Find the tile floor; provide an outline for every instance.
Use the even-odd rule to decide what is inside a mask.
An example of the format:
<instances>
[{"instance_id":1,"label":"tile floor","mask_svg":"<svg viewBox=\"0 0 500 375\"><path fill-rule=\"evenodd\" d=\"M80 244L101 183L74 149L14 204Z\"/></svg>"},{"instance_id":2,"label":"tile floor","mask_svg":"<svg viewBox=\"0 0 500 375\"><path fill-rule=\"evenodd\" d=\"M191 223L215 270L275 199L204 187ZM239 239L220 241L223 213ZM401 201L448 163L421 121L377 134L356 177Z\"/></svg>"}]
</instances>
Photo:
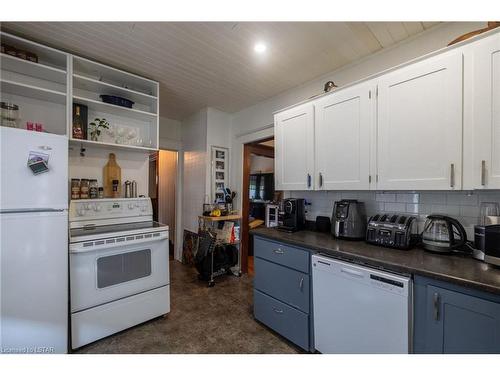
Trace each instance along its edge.
<instances>
[{"instance_id":1,"label":"tile floor","mask_svg":"<svg viewBox=\"0 0 500 375\"><path fill-rule=\"evenodd\" d=\"M229 276L218 279L214 288L208 288L205 283L198 281L196 270L171 260L171 312L165 317L161 317L88 345L75 352L79 354L88 353L122 353L126 354L141 353L300 353L301 350L254 320L252 313L252 278L246 274L239 278Z\"/></svg>"}]
</instances>

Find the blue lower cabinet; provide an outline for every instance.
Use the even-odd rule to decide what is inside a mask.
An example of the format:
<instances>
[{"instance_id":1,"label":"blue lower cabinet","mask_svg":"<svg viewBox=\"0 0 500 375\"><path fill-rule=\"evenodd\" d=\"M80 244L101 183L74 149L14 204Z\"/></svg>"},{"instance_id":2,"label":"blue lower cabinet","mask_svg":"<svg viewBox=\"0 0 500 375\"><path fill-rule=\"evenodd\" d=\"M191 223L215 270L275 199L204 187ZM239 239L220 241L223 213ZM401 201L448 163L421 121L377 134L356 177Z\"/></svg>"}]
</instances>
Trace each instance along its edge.
<instances>
[{"instance_id":1,"label":"blue lower cabinet","mask_svg":"<svg viewBox=\"0 0 500 375\"><path fill-rule=\"evenodd\" d=\"M259 258L267 260L305 273L309 273L310 255L310 251L302 249L292 246L258 237L254 237L254 255Z\"/></svg>"},{"instance_id":2,"label":"blue lower cabinet","mask_svg":"<svg viewBox=\"0 0 500 375\"><path fill-rule=\"evenodd\" d=\"M261 322L298 346L308 351L313 350L312 308L310 266L311 252L307 250L258 237L254 237L254 267L255 271L254 282L254 317Z\"/></svg>"},{"instance_id":3,"label":"blue lower cabinet","mask_svg":"<svg viewBox=\"0 0 500 375\"><path fill-rule=\"evenodd\" d=\"M459 354L463 353L476 354L500 353L500 296L481 292L477 292L454 285L428 279L416 277L415 294L415 316L414 353L442 353Z\"/></svg>"},{"instance_id":4,"label":"blue lower cabinet","mask_svg":"<svg viewBox=\"0 0 500 375\"><path fill-rule=\"evenodd\" d=\"M303 349L309 350L309 315L304 313L261 292L254 289L254 316L255 318Z\"/></svg>"},{"instance_id":5,"label":"blue lower cabinet","mask_svg":"<svg viewBox=\"0 0 500 375\"><path fill-rule=\"evenodd\" d=\"M254 258L254 267L256 276L254 280L254 288L259 290L306 313L309 313L310 297L309 289L310 285L309 275L265 260L258 258Z\"/></svg>"}]
</instances>

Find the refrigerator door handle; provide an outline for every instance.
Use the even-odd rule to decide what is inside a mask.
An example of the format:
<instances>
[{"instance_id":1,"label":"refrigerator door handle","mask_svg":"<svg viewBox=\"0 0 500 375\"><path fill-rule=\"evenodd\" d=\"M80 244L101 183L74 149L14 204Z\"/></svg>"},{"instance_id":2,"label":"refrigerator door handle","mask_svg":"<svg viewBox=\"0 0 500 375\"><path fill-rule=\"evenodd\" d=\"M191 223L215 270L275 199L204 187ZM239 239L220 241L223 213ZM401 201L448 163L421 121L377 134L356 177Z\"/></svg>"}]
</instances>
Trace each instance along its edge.
<instances>
[{"instance_id":1,"label":"refrigerator door handle","mask_svg":"<svg viewBox=\"0 0 500 375\"><path fill-rule=\"evenodd\" d=\"M14 209L0 210L0 214L23 213L30 213L49 212L62 212L67 211L67 209L63 209L45 208L41 208L39 209L22 209L18 210Z\"/></svg>"}]
</instances>

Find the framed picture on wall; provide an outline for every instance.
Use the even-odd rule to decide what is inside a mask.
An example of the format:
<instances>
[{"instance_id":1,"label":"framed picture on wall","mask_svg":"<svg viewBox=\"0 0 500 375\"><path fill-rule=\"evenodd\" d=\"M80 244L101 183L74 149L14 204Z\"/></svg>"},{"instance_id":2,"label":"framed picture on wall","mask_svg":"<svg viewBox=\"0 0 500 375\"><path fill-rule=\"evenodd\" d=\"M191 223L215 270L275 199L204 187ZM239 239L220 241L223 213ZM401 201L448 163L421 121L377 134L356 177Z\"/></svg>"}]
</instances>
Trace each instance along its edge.
<instances>
[{"instance_id":1,"label":"framed picture on wall","mask_svg":"<svg viewBox=\"0 0 500 375\"><path fill-rule=\"evenodd\" d=\"M211 151L211 164L212 168L211 183L212 190L211 195L213 202L224 202L224 188L228 187L229 181L229 151L227 148L215 146L212 146Z\"/></svg>"}]
</instances>

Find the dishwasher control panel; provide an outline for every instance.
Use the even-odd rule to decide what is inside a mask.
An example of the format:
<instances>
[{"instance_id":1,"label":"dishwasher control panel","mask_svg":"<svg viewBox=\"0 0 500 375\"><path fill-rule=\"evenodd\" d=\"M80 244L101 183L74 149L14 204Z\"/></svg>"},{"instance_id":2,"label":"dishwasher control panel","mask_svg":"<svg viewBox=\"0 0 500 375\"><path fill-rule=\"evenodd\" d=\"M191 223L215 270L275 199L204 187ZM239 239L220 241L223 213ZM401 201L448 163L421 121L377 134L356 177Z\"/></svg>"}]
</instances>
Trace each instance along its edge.
<instances>
[{"instance_id":1,"label":"dishwasher control panel","mask_svg":"<svg viewBox=\"0 0 500 375\"><path fill-rule=\"evenodd\" d=\"M322 255L313 255L312 260L313 269L321 271L335 274L343 278L355 280L359 283L361 283L399 295L408 295L410 286L410 279L407 277L368 267L335 259Z\"/></svg>"},{"instance_id":2,"label":"dishwasher control panel","mask_svg":"<svg viewBox=\"0 0 500 375\"><path fill-rule=\"evenodd\" d=\"M372 274L370 274L371 285L372 284L373 285L387 290L394 291L398 292L398 290L402 290L404 287L404 283L400 281L395 280L385 277Z\"/></svg>"}]
</instances>

